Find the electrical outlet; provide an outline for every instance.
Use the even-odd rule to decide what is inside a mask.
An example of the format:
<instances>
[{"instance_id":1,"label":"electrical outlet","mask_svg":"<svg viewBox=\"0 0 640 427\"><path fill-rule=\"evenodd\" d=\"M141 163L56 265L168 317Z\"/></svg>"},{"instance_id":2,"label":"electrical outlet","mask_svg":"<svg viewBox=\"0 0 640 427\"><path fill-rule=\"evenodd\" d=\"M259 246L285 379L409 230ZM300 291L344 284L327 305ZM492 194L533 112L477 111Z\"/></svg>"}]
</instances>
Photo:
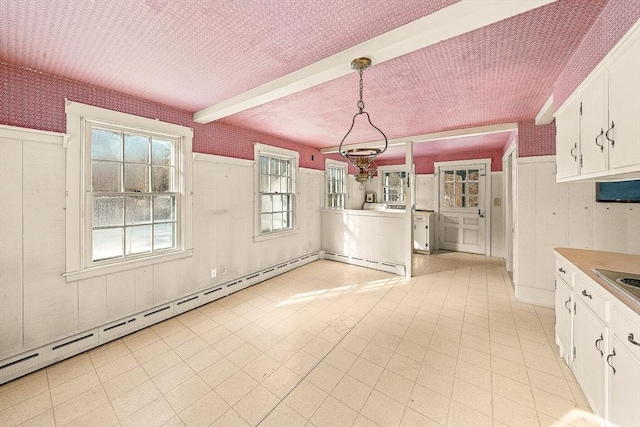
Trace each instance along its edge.
<instances>
[{"instance_id":1,"label":"electrical outlet","mask_svg":"<svg viewBox=\"0 0 640 427\"><path fill-rule=\"evenodd\" d=\"M214 268L212 269L211 270L211 277L212 279L217 277L217 270L218 269Z\"/></svg>"},{"instance_id":2,"label":"electrical outlet","mask_svg":"<svg viewBox=\"0 0 640 427\"><path fill-rule=\"evenodd\" d=\"M227 271L226 265L225 267L224 265L220 267L221 273L221 275L225 275Z\"/></svg>"}]
</instances>

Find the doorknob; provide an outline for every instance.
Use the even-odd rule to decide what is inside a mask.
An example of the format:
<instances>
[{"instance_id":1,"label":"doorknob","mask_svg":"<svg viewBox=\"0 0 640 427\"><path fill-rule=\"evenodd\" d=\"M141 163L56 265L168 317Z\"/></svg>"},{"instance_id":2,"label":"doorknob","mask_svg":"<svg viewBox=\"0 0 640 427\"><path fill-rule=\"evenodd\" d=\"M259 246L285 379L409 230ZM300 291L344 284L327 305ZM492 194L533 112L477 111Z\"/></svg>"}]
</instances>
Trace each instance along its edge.
<instances>
[{"instance_id":1,"label":"doorknob","mask_svg":"<svg viewBox=\"0 0 640 427\"><path fill-rule=\"evenodd\" d=\"M484 218L484 215L480 209L478 209L478 214L480 218Z\"/></svg>"}]
</instances>

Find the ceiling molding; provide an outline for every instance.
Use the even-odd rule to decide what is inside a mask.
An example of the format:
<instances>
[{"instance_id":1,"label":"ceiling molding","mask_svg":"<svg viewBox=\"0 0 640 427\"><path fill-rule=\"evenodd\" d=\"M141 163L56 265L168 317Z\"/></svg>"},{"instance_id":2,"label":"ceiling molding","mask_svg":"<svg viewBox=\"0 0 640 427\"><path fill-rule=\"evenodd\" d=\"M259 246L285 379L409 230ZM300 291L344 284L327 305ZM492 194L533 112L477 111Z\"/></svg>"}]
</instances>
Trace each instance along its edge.
<instances>
[{"instance_id":1,"label":"ceiling molding","mask_svg":"<svg viewBox=\"0 0 640 427\"><path fill-rule=\"evenodd\" d=\"M558 0L532 0L524 1L502 0L463 0L457 3L359 44L279 78L194 113L193 120L198 123L208 123L275 100L343 76L352 72L350 64L354 58L362 56L370 57L374 65L393 59L406 54L528 11Z\"/></svg>"},{"instance_id":2,"label":"ceiling molding","mask_svg":"<svg viewBox=\"0 0 640 427\"><path fill-rule=\"evenodd\" d=\"M518 127L517 123L505 123L503 124L491 125L432 133L391 139L388 140L388 146L395 146L404 144L408 142L418 143L422 143L477 136L517 131ZM367 143L351 144L347 147L350 149L365 148L380 148L384 147L384 141L376 141ZM339 146L322 148L320 151L323 154L339 153Z\"/></svg>"}]
</instances>

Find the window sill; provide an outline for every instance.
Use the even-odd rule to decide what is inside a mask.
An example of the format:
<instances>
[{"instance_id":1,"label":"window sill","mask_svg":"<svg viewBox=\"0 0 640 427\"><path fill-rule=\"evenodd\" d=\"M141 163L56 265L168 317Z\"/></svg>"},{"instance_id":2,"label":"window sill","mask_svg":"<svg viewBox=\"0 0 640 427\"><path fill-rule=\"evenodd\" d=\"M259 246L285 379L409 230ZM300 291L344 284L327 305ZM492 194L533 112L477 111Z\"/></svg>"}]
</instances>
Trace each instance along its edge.
<instances>
[{"instance_id":1,"label":"window sill","mask_svg":"<svg viewBox=\"0 0 640 427\"><path fill-rule=\"evenodd\" d=\"M123 261L118 263L88 268L78 271L62 273L67 283L99 276L111 274L127 270L139 268L156 264L163 263L186 258L193 256L194 249L188 249L188 250L139 259L127 261Z\"/></svg>"},{"instance_id":2,"label":"window sill","mask_svg":"<svg viewBox=\"0 0 640 427\"><path fill-rule=\"evenodd\" d=\"M259 242L287 236L295 235L299 233L299 229L294 229L290 230L276 232L273 232L256 236L253 237L254 242Z\"/></svg>"}]
</instances>

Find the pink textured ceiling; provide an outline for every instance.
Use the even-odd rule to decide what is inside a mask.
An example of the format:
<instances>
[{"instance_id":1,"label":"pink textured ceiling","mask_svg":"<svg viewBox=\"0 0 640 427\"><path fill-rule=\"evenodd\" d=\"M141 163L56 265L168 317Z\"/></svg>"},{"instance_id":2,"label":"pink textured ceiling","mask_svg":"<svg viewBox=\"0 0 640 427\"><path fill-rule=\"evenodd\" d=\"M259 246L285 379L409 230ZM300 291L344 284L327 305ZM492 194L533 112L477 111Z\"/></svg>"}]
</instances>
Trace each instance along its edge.
<instances>
[{"instance_id":1,"label":"pink textured ceiling","mask_svg":"<svg viewBox=\"0 0 640 427\"><path fill-rule=\"evenodd\" d=\"M491 124L513 122L534 118L551 93L555 81L571 55L606 3L606 0L560 0L554 3L380 64L375 64L365 72L365 104L373 122L392 138ZM338 145L350 125L358 97L358 75L354 73L265 105L242 112L222 120L229 123L258 128L319 147ZM352 143L379 138L374 132L365 133L361 138L353 138Z\"/></svg>"},{"instance_id":2,"label":"pink textured ceiling","mask_svg":"<svg viewBox=\"0 0 640 427\"><path fill-rule=\"evenodd\" d=\"M0 0L0 61L22 66L193 112L243 92L385 32L453 4L457 0L369 0L365 2L340 0L251 2L245 1L148 0L135 2L130 0ZM532 119L549 96L555 80L608 0L561 0L543 7L373 67L365 72L365 103L374 123L392 138L467 127ZM263 132L318 148L337 145L348 128L357 102L357 73L352 74L227 118L221 122ZM364 135L360 139L379 139L375 134Z\"/></svg>"},{"instance_id":3,"label":"pink textured ceiling","mask_svg":"<svg viewBox=\"0 0 640 427\"><path fill-rule=\"evenodd\" d=\"M493 134L458 138L417 143L413 144L413 157L417 158L440 155L447 155L467 152L498 151L502 150L512 136L512 132L504 132ZM379 161L402 160L404 161L406 149L404 144L390 147L383 154L379 156Z\"/></svg>"},{"instance_id":4,"label":"pink textured ceiling","mask_svg":"<svg viewBox=\"0 0 640 427\"><path fill-rule=\"evenodd\" d=\"M193 112L272 80L452 4L459 0L369 0L365 2L337 0L302 1L196 0L108 0L2 0L0 4L0 60L105 88L116 90Z\"/></svg>"}]
</instances>

